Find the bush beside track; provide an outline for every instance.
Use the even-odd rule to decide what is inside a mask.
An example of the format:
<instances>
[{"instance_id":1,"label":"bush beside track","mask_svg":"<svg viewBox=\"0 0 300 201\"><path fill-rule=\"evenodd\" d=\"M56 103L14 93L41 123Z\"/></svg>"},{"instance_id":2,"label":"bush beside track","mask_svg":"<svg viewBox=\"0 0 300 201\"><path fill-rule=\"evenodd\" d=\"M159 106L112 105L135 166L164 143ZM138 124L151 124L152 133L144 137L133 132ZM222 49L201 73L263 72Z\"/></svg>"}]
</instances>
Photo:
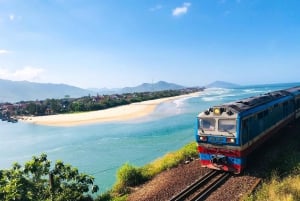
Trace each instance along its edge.
<instances>
[{"instance_id":1,"label":"bush beside track","mask_svg":"<svg viewBox=\"0 0 300 201\"><path fill-rule=\"evenodd\" d=\"M244 199L244 201L264 200L293 201L300 200L300 120L298 120L291 125L290 125L280 131L278 136L269 144L271 151L267 151L264 158L269 159L267 162L266 169L261 176L264 179L262 184L255 193Z\"/></svg>"},{"instance_id":2,"label":"bush beside track","mask_svg":"<svg viewBox=\"0 0 300 201\"><path fill-rule=\"evenodd\" d=\"M137 167L128 163L124 164L117 172L117 182L113 187L111 191L107 192L100 196L96 199L97 201L116 200L126 200L126 195L130 192L130 188L141 184L149 180L159 173L177 166L177 165L191 159L191 158L198 157L197 147L196 142L191 142L182 148L177 151L172 152L168 153L164 156L142 167Z\"/></svg>"}]
</instances>

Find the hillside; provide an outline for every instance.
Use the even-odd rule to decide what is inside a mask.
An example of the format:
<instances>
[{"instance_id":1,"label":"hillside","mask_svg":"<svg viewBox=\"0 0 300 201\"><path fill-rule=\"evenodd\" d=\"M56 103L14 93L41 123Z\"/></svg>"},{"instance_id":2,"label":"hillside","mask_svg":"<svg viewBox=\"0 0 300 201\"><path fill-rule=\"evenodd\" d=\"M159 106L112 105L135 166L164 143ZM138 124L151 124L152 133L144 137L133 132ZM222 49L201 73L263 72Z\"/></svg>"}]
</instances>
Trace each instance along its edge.
<instances>
[{"instance_id":1,"label":"hillside","mask_svg":"<svg viewBox=\"0 0 300 201\"><path fill-rule=\"evenodd\" d=\"M91 91L72 86L64 84L54 84L46 83L48 84L41 83L37 83L25 81L16 81L4 80L0 79L0 102L14 102L32 100L37 100L35 99L41 100L49 98L62 98L67 95L71 97L78 97L85 96L91 93Z\"/></svg>"}]
</instances>

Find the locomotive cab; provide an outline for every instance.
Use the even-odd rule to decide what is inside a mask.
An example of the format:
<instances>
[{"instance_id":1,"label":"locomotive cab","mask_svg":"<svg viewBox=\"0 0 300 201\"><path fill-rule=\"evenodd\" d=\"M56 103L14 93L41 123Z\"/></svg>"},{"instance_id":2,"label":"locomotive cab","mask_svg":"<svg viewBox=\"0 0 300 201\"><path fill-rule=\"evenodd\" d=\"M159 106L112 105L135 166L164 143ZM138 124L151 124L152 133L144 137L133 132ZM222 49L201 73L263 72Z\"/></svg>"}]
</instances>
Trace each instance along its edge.
<instances>
[{"instance_id":1,"label":"locomotive cab","mask_svg":"<svg viewBox=\"0 0 300 201\"><path fill-rule=\"evenodd\" d=\"M198 117L197 128L197 142L201 143L224 144L232 145L237 143L237 135L236 137L237 131L237 114L230 110L223 108L215 107L217 108L212 108L202 113Z\"/></svg>"},{"instance_id":2,"label":"locomotive cab","mask_svg":"<svg viewBox=\"0 0 300 201\"><path fill-rule=\"evenodd\" d=\"M240 171L239 167L237 168L235 164L237 164L236 160L236 154L232 153L228 153L228 149L229 150L235 149L239 144L238 131L238 125L237 121L238 113L230 108L228 107L213 107L204 112L200 113L197 118L197 122L196 139L198 146L200 157L201 166L221 170L229 171L239 173Z\"/></svg>"}]
</instances>

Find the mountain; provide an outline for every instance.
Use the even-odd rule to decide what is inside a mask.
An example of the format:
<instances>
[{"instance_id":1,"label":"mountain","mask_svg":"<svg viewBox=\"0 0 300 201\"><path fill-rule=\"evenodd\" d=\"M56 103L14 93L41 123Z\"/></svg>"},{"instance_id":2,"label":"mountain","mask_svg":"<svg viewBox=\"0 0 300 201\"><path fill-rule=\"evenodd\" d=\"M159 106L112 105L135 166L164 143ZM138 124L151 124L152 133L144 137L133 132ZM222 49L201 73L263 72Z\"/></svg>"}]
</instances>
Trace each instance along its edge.
<instances>
[{"instance_id":1,"label":"mountain","mask_svg":"<svg viewBox=\"0 0 300 201\"><path fill-rule=\"evenodd\" d=\"M102 94L107 94L105 95L114 94L118 94L127 93L155 91L168 90L173 90L185 88L184 86L179 85L162 81L152 84L148 83L144 83L135 87L127 87L119 89L109 89L105 88L99 89L84 89L64 84L56 84L46 83L48 84L41 83L37 83L25 81L13 81L0 79L0 102L15 102L33 100L44 100L48 98L64 98L66 95L70 97L75 98L89 95Z\"/></svg>"},{"instance_id":2,"label":"mountain","mask_svg":"<svg viewBox=\"0 0 300 201\"><path fill-rule=\"evenodd\" d=\"M135 87L126 87L120 90L119 89L119 93L125 93L142 92L150 92L155 91L170 90L174 90L186 88L186 87L172 83L169 83L164 81L160 81L156 83L144 83Z\"/></svg>"},{"instance_id":3,"label":"mountain","mask_svg":"<svg viewBox=\"0 0 300 201\"><path fill-rule=\"evenodd\" d=\"M101 94L109 95L119 93L117 92L121 89L117 88L112 89L106 88L88 88L87 90L93 91L94 93Z\"/></svg>"},{"instance_id":4,"label":"mountain","mask_svg":"<svg viewBox=\"0 0 300 201\"><path fill-rule=\"evenodd\" d=\"M204 87L209 88L236 88L241 86L233 83L222 81L216 81L214 82L209 84Z\"/></svg>"},{"instance_id":5,"label":"mountain","mask_svg":"<svg viewBox=\"0 0 300 201\"><path fill-rule=\"evenodd\" d=\"M67 95L74 98L79 97L86 96L93 93L92 91L83 89L76 87L64 84L54 84L46 83L48 84L41 83L37 83L25 81L13 81L0 79L0 102L14 102L32 100L43 100L49 98L63 98Z\"/></svg>"},{"instance_id":6,"label":"mountain","mask_svg":"<svg viewBox=\"0 0 300 201\"><path fill-rule=\"evenodd\" d=\"M185 86L178 85L173 83L169 83L164 81L160 81L156 83L144 83L140 85L133 87L117 88L111 89L105 88L97 89L91 88L90 90L99 94L121 94L125 93L144 92L160 91L165 90L174 90L186 88Z\"/></svg>"}]
</instances>

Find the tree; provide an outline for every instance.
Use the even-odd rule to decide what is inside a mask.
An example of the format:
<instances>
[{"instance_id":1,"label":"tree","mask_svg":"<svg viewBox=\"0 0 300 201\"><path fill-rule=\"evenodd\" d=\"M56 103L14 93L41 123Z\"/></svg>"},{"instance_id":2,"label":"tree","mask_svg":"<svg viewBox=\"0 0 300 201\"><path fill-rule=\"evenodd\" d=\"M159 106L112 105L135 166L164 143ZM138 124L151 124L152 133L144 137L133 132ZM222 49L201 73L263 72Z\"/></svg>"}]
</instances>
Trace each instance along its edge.
<instances>
[{"instance_id":1,"label":"tree","mask_svg":"<svg viewBox=\"0 0 300 201\"><path fill-rule=\"evenodd\" d=\"M51 170L51 163L47 158L47 154L41 154L41 157L33 157L31 161L26 162L24 168L16 162L11 169L5 170L0 170L0 200L7 201L84 201L91 201L93 200L89 193L96 193L99 189L97 185L94 185L94 178L83 173L79 173L78 169L70 165L66 165L61 161L56 162L52 170Z\"/></svg>"}]
</instances>

